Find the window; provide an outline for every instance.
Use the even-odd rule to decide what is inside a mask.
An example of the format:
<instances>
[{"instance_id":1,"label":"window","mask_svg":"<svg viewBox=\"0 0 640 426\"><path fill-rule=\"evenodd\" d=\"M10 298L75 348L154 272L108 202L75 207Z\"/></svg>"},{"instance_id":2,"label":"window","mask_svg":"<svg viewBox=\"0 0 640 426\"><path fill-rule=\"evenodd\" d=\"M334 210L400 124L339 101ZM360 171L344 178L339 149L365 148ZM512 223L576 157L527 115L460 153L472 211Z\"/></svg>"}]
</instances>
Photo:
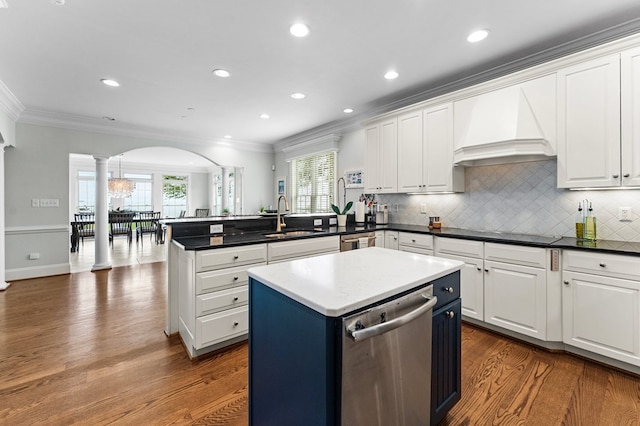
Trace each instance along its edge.
<instances>
[{"instance_id":1,"label":"window","mask_svg":"<svg viewBox=\"0 0 640 426\"><path fill-rule=\"evenodd\" d=\"M291 161L292 185L292 202L294 211L300 213L319 213L330 212L330 206L334 199L335 151L327 151L296 159Z\"/></svg>"},{"instance_id":2,"label":"window","mask_svg":"<svg viewBox=\"0 0 640 426\"><path fill-rule=\"evenodd\" d=\"M182 211L187 212L187 200L188 176L180 176L164 175L163 178L162 188L163 196L163 208L162 212L164 217L179 217Z\"/></svg>"},{"instance_id":3,"label":"window","mask_svg":"<svg viewBox=\"0 0 640 426\"><path fill-rule=\"evenodd\" d=\"M95 184L96 175L94 171L84 171L80 170L77 177L78 181L78 194L77 201L78 199L77 212L81 213L95 212L95 202L96 198L95 194L96 182Z\"/></svg>"},{"instance_id":4,"label":"window","mask_svg":"<svg viewBox=\"0 0 640 426\"><path fill-rule=\"evenodd\" d=\"M131 180L135 182L135 189L131 196L124 199L124 206L125 210L142 211L152 211L153 209L152 195L153 191L153 178L151 174L142 174L124 173L124 178Z\"/></svg>"},{"instance_id":5,"label":"window","mask_svg":"<svg viewBox=\"0 0 640 426\"><path fill-rule=\"evenodd\" d=\"M214 214L218 215L226 213L233 214L234 212L235 186L236 182L235 177L235 170L228 171L223 168L222 173L227 173L228 190L226 195L226 199L223 203L223 175L221 174L214 175L214 193L215 195ZM239 212L235 213L239 215Z\"/></svg>"}]
</instances>

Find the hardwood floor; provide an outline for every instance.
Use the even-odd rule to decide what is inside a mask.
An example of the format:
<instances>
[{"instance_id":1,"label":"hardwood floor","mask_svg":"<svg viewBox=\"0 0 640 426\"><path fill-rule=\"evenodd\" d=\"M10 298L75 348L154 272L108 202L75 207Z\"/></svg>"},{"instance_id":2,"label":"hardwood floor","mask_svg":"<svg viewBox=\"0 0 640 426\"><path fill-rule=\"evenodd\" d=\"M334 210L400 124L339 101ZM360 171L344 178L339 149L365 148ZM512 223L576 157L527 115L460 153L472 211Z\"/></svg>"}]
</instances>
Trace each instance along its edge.
<instances>
[{"instance_id":1,"label":"hardwood floor","mask_svg":"<svg viewBox=\"0 0 640 426\"><path fill-rule=\"evenodd\" d=\"M166 294L164 262L114 268L107 271L89 272L13 282L8 290L0 293L0 424L15 425L45 424L49 425L86 424L185 424L246 425L248 421L247 404L247 344L240 344L210 357L190 361L178 338L167 338L163 332ZM463 397L441 424L449 425L640 425L640 379L566 354L552 353L463 324Z\"/></svg>"},{"instance_id":2,"label":"hardwood floor","mask_svg":"<svg viewBox=\"0 0 640 426\"><path fill-rule=\"evenodd\" d=\"M116 237L112 245L109 246L109 256L112 266L116 267L119 266L136 265L146 263L161 262L166 260L166 244L156 244L149 234L145 234L140 241L136 242L134 234L132 245L129 245L125 237ZM85 238L84 242L80 242L77 251L69 254L70 266L71 273L89 271L95 263L95 242L93 238Z\"/></svg>"}]
</instances>

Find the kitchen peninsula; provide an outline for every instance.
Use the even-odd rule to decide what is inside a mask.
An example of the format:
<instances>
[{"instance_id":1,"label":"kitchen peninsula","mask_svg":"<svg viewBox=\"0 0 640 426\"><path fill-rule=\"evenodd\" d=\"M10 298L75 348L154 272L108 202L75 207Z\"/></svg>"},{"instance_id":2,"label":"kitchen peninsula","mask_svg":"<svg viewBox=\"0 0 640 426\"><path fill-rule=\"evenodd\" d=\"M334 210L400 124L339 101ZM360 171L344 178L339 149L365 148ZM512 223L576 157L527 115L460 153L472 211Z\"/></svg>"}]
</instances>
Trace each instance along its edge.
<instances>
[{"instance_id":1,"label":"kitchen peninsula","mask_svg":"<svg viewBox=\"0 0 640 426\"><path fill-rule=\"evenodd\" d=\"M249 364L249 417L252 424L377 424L368 421L381 420L383 424L429 424L430 408L435 409L430 385L447 375L445 382L459 382L459 365L460 331L453 330L455 341L447 339L448 369L435 369L432 377L431 354L433 349L434 357L442 343L434 335L432 348L432 311L442 296L444 304L458 299L462 262L374 247L259 267L249 269L250 305Z\"/></svg>"}]
</instances>

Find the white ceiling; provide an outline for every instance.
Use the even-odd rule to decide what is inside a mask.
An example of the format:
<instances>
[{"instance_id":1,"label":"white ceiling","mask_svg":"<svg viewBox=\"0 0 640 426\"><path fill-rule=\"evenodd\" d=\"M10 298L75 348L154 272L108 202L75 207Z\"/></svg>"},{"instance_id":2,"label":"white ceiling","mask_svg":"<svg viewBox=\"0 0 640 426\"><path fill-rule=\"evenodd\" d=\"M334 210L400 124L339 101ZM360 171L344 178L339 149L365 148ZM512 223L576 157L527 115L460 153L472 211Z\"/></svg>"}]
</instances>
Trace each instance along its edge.
<instances>
[{"instance_id":1,"label":"white ceiling","mask_svg":"<svg viewBox=\"0 0 640 426\"><path fill-rule=\"evenodd\" d=\"M21 116L83 122L129 130L138 130L202 141L220 141L229 134L235 142L272 143L319 126L357 121L395 102L443 85L608 29L625 34L639 30L640 4L639 0L464 0L452 1L406 0L270 0L266 1L218 0L68 0L60 7L52 0L7 0L8 8L0 10L0 79L26 109ZM293 38L288 31L289 24L300 20L312 27L307 38ZM490 37L475 45L465 41L471 29L490 28ZM210 72L217 67L229 70L233 76L222 80ZM120 88L109 88L100 83L101 77L119 80ZM381 76L389 69L396 69L401 77L390 82ZM291 99L292 92L303 92L308 96L302 100ZM348 106L357 111L349 117L341 111ZM265 121L258 116L266 112L272 117ZM117 120L109 122L103 119L104 115Z\"/></svg>"}]
</instances>

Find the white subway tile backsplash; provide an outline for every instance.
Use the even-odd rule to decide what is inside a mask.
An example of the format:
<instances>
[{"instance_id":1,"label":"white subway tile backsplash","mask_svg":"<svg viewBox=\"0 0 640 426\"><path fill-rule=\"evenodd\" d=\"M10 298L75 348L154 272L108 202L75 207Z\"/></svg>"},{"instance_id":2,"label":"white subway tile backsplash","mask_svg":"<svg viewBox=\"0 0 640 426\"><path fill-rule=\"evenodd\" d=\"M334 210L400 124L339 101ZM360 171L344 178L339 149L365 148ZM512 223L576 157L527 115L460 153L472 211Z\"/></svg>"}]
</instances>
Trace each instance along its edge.
<instances>
[{"instance_id":1,"label":"white subway tile backsplash","mask_svg":"<svg viewBox=\"0 0 640 426\"><path fill-rule=\"evenodd\" d=\"M465 172L465 194L415 195L397 194L376 196L378 202L398 206L398 212L390 208L390 222L420 225L427 225L429 216L440 216L443 226L487 231L508 232L554 236L575 236L575 219L579 201L586 198L592 201L597 222L597 235L599 239L640 242L640 190L571 191L556 188L556 160L552 160L467 168ZM618 210L619 206L632 206L634 219L630 222L618 221ZM421 204L426 204L428 214L420 214Z\"/></svg>"}]
</instances>

